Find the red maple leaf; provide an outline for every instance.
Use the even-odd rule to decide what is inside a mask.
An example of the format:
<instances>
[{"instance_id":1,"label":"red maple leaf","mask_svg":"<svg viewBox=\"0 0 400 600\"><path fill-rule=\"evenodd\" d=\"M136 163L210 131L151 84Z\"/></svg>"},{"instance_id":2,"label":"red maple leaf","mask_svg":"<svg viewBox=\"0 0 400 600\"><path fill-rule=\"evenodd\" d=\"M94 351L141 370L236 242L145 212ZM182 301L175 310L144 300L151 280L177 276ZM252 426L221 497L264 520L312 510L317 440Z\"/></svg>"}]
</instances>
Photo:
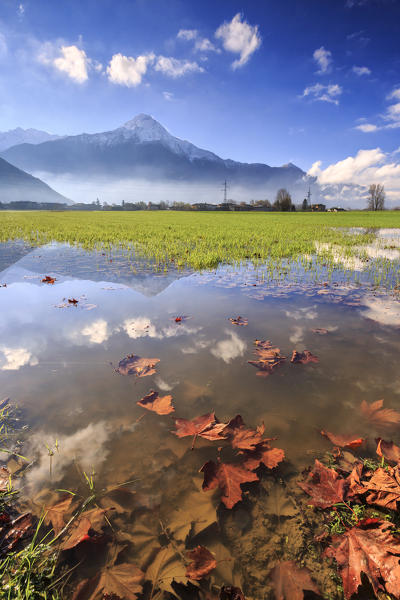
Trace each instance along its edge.
<instances>
[{"instance_id":1,"label":"red maple leaf","mask_svg":"<svg viewBox=\"0 0 400 600\"><path fill-rule=\"evenodd\" d=\"M304 492L311 496L310 504L323 509L333 505L339 502L343 502L346 490L347 484L346 480L340 477L335 470L325 467L321 462L316 459L315 461L314 470L310 472L305 482L299 482L298 484Z\"/></svg>"},{"instance_id":2,"label":"red maple leaf","mask_svg":"<svg viewBox=\"0 0 400 600\"><path fill-rule=\"evenodd\" d=\"M299 352L295 350L293 350L292 355L290 361L291 363L306 364L310 363L311 362L316 363L320 362L317 356L313 355L310 351L306 350L302 351L304 352Z\"/></svg>"},{"instance_id":3,"label":"red maple leaf","mask_svg":"<svg viewBox=\"0 0 400 600\"><path fill-rule=\"evenodd\" d=\"M172 432L178 437L181 438L189 436L193 436L192 448L193 450L197 437L199 436L212 441L225 439L224 431L227 425L226 423L219 423L214 412L212 412L195 418L191 420L180 418L175 420L176 431Z\"/></svg>"},{"instance_id":4,"label":"red maple leaf","mask_svg":"<svg viewBox=\"0 0 400 600\"><path fill-rule=\"evenodd\" d=\"M379 457L384 457L386 461L396 463L400 463L400 448L392 442L387 442L379 437L376 441L377 443L377 447L376 452Z\"/></svg>"},{"instance_id":5,"label":"red maple leaf","mask_svg":"<svg viewBox=\"0 0 400 600\"><path fill-rule=\"evenodd\" d=\"M334 434L330 432L322 430L321 435L325 437L330 441L331 441L333 445L343 448L355 449L362 445L364 441L364 438L354 438L354 436L349 436L337 434Z\"/></svg>"},{"instance_id":6,"label":"red maple leaf","mask_svg":"<svg viewBox=\"0 0 400 600\"><path fill-rule=\"evenodd\" d=\"M358 587L362 584L361 574L364 573L368 578L375 592L385 591L398 599L400 587L400 544L390 531L390 524L380 521L365 529L358 527L353 527L341 535L333 538L331 546L326 549L325 555L336 560L343 583L344 597L348 600L358 591Z\"/></svg>"},{"instance_id":7,"label":"red maple leaf","mask_svg":"<svg viewBox=\"0 0 400 600\"><path fill-rule=\"evenodd\" d=\"M258 359L254 361L248 361L248 363L254 366L258 369L257 375L266 377L273 373L281 364L287 358L280 354L280 348L273 348L271 342L267 340L255 340L254 343L256 347L254 353Z\"/></svg>"},{"instance_id":8,"label":"red maple leaf","mask_svg":"<svg viewBox=\"0 0 400 600\"><path fill-rule=\"evenodd\" d=\"M215 463L214 461L207 461L199 471L204 473L203 490L206 491L219 487L222 491L221 500L228 509L233 508L242 498L242 493L241 484L259 480L256 474L240 465L236 464Z\"/></svg>"}]
</instances>

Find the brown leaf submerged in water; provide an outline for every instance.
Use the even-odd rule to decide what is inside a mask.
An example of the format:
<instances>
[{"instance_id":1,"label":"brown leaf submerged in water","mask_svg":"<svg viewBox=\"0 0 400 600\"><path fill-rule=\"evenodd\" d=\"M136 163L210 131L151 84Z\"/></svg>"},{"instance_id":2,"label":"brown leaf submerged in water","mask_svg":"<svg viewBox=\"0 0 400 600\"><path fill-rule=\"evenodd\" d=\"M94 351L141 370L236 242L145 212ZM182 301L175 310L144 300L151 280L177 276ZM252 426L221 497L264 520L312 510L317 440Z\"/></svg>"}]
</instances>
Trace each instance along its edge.
<instances>
[{"instance_id":1,"label":"brown leaf submerged in water","mask_svg":"<svg viewBox=\"0 0 400 600\"><path fill-rule=\"evenodd\" d=\"M212 412L195 418L191 420L180 418L176 419L175 422L176 429L173 433L178 437L181 438L189 436L193 436L192 449L193 450L197 437L201 437L212 441L225 439L224 431L227 425L226 423L219 423L214 412Z\"/></svg>"},{"instance_id":2,"label":"brown leaf submerged in water","mask_svg":"<svg viewBox=\"0 0 400 600\"><path fill-rule=\"evenodd\" d=\"M277 564L270 574L270 578L273 584L276 600L303 600L304 596L304 591L311 591L320 595L320 591L315 583L311 578L311 572L306 568L299 568L294 561L285 561Z\"/></svg>"},{"instance_id":3,"label":"brown leaf submerged in water","mask_svg":"<svg viewBox=\"0 0 400 600\"><path fill-rule=\"evenodd\" d=\"M343 502L345 495L347 484L346 480L341 478L336 471L325 466L321 462L316 459L315 461L314 470L309 473L306 481L298 483L299 487L311 497L309 503L319 508L327 508L339 502Z\"/></svg>"},{"instance_id":4,"label":"brown leaf submerged in water","mask_svg":"<svg viewBox=\"0 0 400 600\"><path fill-rule=\"evenodd\" d=\"M233 508L242 498L242 493L241 484L258 481L258 477L256 474L239 464L228 464L219 462L217 463L211 460L204 464L200 471L204 473L204 481L202 487L204 491L215 489L219 487L222 493L221 500L228 509Z\"/></svg>"},{"instance_id":5,"label":"brown leaf submerged in water","mask_svg":"<svg viewBox=\"0 0 400 600\"><path fill-rule=\"evenodd\" d=\"M400 565L399 561L400 549L400 541L395 538L390 530L391 525L384 521L378 521L365 528L354 527L346 531L341 535L333 537L332 544L325 551L325 556L335 559L343 582L344 597L349 600L362 584L362 572L367 576L376 594L380 591L385 591L399 599L400 581Z\"/></svg>"},{"instance_id":6,"label":"brown leaf submerged in water","mask_svg":"<svg viewBox=\"0 0 400 600\"><path fill-rule=\"evenodd\" d=\"M400 423L400 412L393 409L382 408L384 400L380 399L370 404L368 404L364 399L361 404L361 412L366 419L374 425L378 427L390 428Z\"/></svg>"},{"instance_id":7,"label":"brown leaf submerged in water","mask_svg":"<svg viewBox=\"0 0 400 600\"><path fill-rule=\"evenodd\" d=\"M246 599L241 589L237 587L231 586L222 586L221 590L220 591L219 600L246 600Z\"/></svg>"},{"instance_id":8,"label":"brown leaf submerged in water","mask_svg":"<svg viewBox=\"0 0 400 600\"><path fill-rule=\"evenodd\" d=\"M10 479L11 475L8 469L4 466L3 465L0 469L0 492L3 493L8 491L10 487Z\"/></svg>"},{"instance_id":9,"label":"brown leaf submerged in water","mask_svg":"<svg viewBox=\"0 0 400 600\"><path fill-rule=\"evenodd\" d=\"M299 352L293 349L290 361L290 362L296 364L298 364L319 363L319 358L311 353L310 351L306 350L302 351L304 352Z\"/></svg>"},{"instance_id":10,"label":"brown leaf submerged in water","mask_svg":"<svg viewBox=\"0 0 400 600\"><path fill-rule=\"evenodd\" d=\"M267 377L271 374L280 366L282 362L286 360L286 357L280 354L280 348L273 348L271 342L267 340L256 340L254 342L256 348L254 352L256 356L257 360L252 361L248 361L248 363L254 366L258 369L257 376Z\"/></svg>"},{"instance_id":11,"label":"brown leaf submerged in water","mask_svg":"<svg viewBox=\"0 0 400 600\"><path fill-rule=\"evenodd\" d=\"M17 545L19 541L33 534L33 517L31 513L25 513L20 515L11 521L7 521L7 528L0 528L0 538L4 530L5 532L0 542L0 556L3 556L12 551Z\"/></svg>"},{"instance_id":12,"label":"brown leaf submerged in water","mask_svg":"<svg viewBox=\"0 0 400 600\"><path fill-rule=\"evenodd\" d=\"M108 510L96 508L82 513L72 524L69 528L60 546L62 550L68 550L74 548L83 542L90 541L96 541L103 538L103 534L102 529L105 523L105 515Z\"/></svg>"},{"instance_id":13,"label":"brown leaf submerged in water","mask_svg":"<svg viewBox=\"0 0 400 600\"><path fill-rule=\"evenodd\" d=\"M349 436L337 434L334 434L328 431L321 430L321 435L326 438L335 446L342 448L355 449L361 446L365 442L364 438L354 438L354 436Z\"/></svg>"},{"instance_id":14,"label":"brown leaf submerged in water","mask_svg":"<svg viewBox=\"0 0 400 600\"><path fill-rule=\"evenodd\" d=\"M209 550L203 546L199 545L194 549L188 552L187 553L187 558L191 560L186 569L186 577L193 580L200 580L208 575L217 565L215 558Z\"/></svg>"},{"instance_id":15,"label":"brown leaf submerged in water","mask_svg":"<svg viewBox=\"0 0 400 600\"><path fill-rule=\"evenodd\" d=\"M173 397L171 395L167 395L162 397L159 396L158 392L152 390L140 400L136 404L148 410L156 413L160 415L166 415L171 413L175 411L172 402Z\"/></svg>"},{"instance_id":16,"label":"brown leaf submerged in water","mask_svg":"<svg viewBox=\"0 0 400 600\"><path fill-rule=\"evenodd\" d=\"M54 531L54 535L59 535L57 534L61 532L65 525L65 514L69 511L72 501L72 496L68 496L56 504L50 507L45 507L44 523L52 525Z\"/></svg>"},{"instance_id":17,"label":"brown leaf submerged in water","mask_svg":"<svg viewBox=\"0 0 400 600\"><path fill-rule=\"evenodd\" d=\"M142 377L151 375L156 373L155 365L160 362L160 359L154 358L142 358L134 354L130 354L119 362L118 367L114 370L122 375L134 375L138 377Z\"/></svg>"},{"instance_id":18,"label":"brown leaf submerged in water","mask_svg":"<svg viewBox=\"0 0 400 600\"><path fill-rule=\"evenodd\" d=\"M126 563L123 564L107 566L101 569L100 573L91 579L82 581L77 587L71 600L97 600L100 598L112 600L136 600L141 592L144 579L144 573L134 565Z\"/></svg>"}]
</instances>

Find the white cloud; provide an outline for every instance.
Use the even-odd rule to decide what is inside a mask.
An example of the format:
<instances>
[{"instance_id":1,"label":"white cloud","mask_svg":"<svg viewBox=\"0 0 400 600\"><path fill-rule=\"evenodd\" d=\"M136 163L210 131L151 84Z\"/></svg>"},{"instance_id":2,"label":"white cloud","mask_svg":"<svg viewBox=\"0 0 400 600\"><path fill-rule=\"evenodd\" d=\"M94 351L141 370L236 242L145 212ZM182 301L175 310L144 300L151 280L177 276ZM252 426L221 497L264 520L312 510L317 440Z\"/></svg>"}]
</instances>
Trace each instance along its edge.
<instances>
[{"instance_id":1,"label":"white cloud","mask_svg":"<svg viewBox=\"0 0 400 600\"><path fill-rule=\"evenodd\" d=\"M194 41L194 50L201 52L220 52L220 50L207 38L200 37L197 29L180 29L177 35L177 38L187 41Z\"/></svg>"},{"instance_id":2,"label":"white cloud","mask_svg":"<svg viewBox=\"0 0 400 600\"><path fill-rule=\"evenodd\" d=\"M200 72L204 72L204 69L195 62L190 61L182 59L177 59L172 57L158 56L155 66L155 70L163 73L163 74L173 78L178 78L183 76L189 73Z\"/></svg>"},{"instance_id":3,"label":"white cloud","mask_svg":"<svg viewBox=\"0 0 400 600\"><path fill-rule=\"evenodd\" d=\"M198 35L198 31L195 29L180 29L177 35L177 38L189 41L196 39Z\"/></svg>"},{"instance_id":4,"label":"white cloud","mask_svg":"<svg viewBox=\"0 0 400 600\"><path fill-rule=\"evenodd\" d=\"M400 88L397 88L393 90L387 97L388 100L400 100Z\"/></svg>"},{"instance_id":5,"label":"white cloud","mask_svg":"<svg viewBox=\"0 0 400 600\"><path fill-rule=\"evenodd\" d=\"M13 348L5 346L1 346L0 351L3 355L3 357L0 356L0 370L18 370L25 365L34 366L38 365L38 360L30 351L25 348L21 347Z\"/></svg>"},{"instance_id":6,"label":"white cloud","mask_svg":"<svg viewBox=\"0 0 400 600\"><path fill-rule=\"evenodd\" d=\"M99 319L88 325L82 329L82 334L88 337L91 343L101 344L108 339L109 335L107 322L103 319Z\"/></svg>"},{"instance_id":7,"label":"white cloud","mask_svg":"<svg viewBox=\"0 0 400 600\"><path fill-rule=\"evenodd\" d=\"M318 83L312 86L309 86L304 89L302 97L311 97L315 101L322 101L332 103L338 106L339 102L338 97L342 94L343 90L338 84L333 84L325 85Z\"/></svg>"},{"instance_id":8,"label":"white cloud","mask_svg":"<svg viewBox=\"0 0 400 600\"><path fill-rule=\"evenodd\" d=\"M237 334L228 330L225 330L229 337L227 339L219 341L211 351L212 354L218 358L221 358L225 363L229 363L234 359L240 356L243 356L247 346L245 342L239 338Z\"/></svg>"},{"instance_id":9,"label":"white cloud","mask_svg":"<svg viewBox=\"0 0 400 600\"><path fill-rule=\"evenodd\" d=\"M300 326L295 326L292 334L289 338L290 342L296 345L297 344L303 341L305 328Z\"/></svg>"},{"instance_id":10,"label":"white cloud","mask_svg":"<svg viewBox=\"0 0 400 600\"><path fill-rule=\"evenodd\" d=\"M385 153L379 148L367 150L359 150L355 156L349 156L343 160L330 165L324 169L321 168L321 161L316 161L308 172L308 175L316 177L321 185L330 184L350 184L364 186L368 186L372 183L379 183L384 185L388 198L395 200L400 198L400 162L396 162L395 153L391 154Z\"/></svg>"},{"instance_id":11,"label":"white cloud","mask_svg":"<svg viewBox=\"0 0 400 600\"><path fill-rule=\"evenodd\" d=\"M376 125L367 123L363 123L365 124L361 124L355 127L355 129L359 130L365 133L373 132L379 129L378 128Z\"/></svg>"},{"instance_id":12,"label":"white cloud","mask_svg":"<svg viewBox=\"0 0 400 600\"><path fill-rule=\"evenodd\" d=\"M381 298L368 297L363 298L362 303L366 308L362 313L364 317L372 320L384 325L392 327L400 328L400 302L397 300L389 297Z\"/></svg>"},{"instance_id":13,"label":"white cloud","mask_svg":"<svg viewBox=\"0 0 400 600\"><path fill-rule=\"evenodd\" d=\"M320 48L315 50L313 54L313 57L319 67L318 74L324 74L330 72L331 68L332 60L332 55L331 51L327 50L322 46Z\"/></svg>"},{"instance_id":14,"label":"white cloud","mask_svg":"<svg viewBox=\"0 0 400 600\"><path fill-rule=\"evenodd\" d=\"M318 314L316 310L316 305L308 307L304 307L294 311L284 310L286 317L295 319L296 320L306 320L304 319L311 320L317 318Z\"/></svg>"},{"instance_id":15,"label":"white cloud","mask_svg":"<svg viewBox=\"0 0 400 600\"><path fill-rule=\"evenodd\" d=\"M371 70L367 67L363 66L361 67L357 66L353 66L352 69L352 70L356 75L360 76L365 75L369 75L371 74Z\"/></svg>"},{"instance_id":16,"label":"white cloud","mask_svg":"<svg viewBox=\"0 0 400 600\"><path fill-rule=\"evenodd\" d=\"M199 327L190 327L185 323L181 323L178 325L174 324L164 327L157 328L148 317L138 317L127 319L123 322L122 328L130 338L135 339L147 336L151 338L161 339L165 338L178 337L184 335L194 334L199 332L203 328Z\"/></svg>"},{"instance_id":17,"label":"white cloud","mask_svg":"<svg viewBox=\"0 0 400 600\"><path fill-rule=\"evenodd\" d=\"M141 55L135 58L122 55L121 52L112 56L111 60L107 68L107 72L109 81L115 84L123 85L127 87L136 87L142 82L142 78L146 73L149 65L153 63L156 56L152 53L145 55Z\"/></svg>"},{"instance_id":18,"label":"white cloud","mask_svg":"<svg viewBox=\"0 0 400 600\"><path fill-rule=\"evenodd\" d=\"M164 99L168 101L172 101L174 97L174 94L170 92L166 91L164 91L163 94Z\"/></svg>"},{"instance_id":19,"label":"white cloud","mask_svg":"<svg viewBox=\"0 0 400 600\"><path fill-rule=\"evenodd\" d=\"M65 74L74 81L81 84L88 80L88 72L90 68L101 69L102 65L96 61L92 61L86 54L84 50L75 45L60 45L50 42L45 42L40 48L37 58L39 62L53 67L60 72Z\"/></svg>"},{"instance_id":20,"label":"white cloud","mask_svg":"<svg viewBox=\"0 0 400 600\"><path fill-rule=\"evenodd\" d=\"M232 68L235 69L246 64L251 56L261 45L261 37L259 33L257 25L253 26L243 19L243 15L237 13L230 22L225 22L219 27L215 33L216 38L221 39L225 50L234 53L239 54L240 58L236 60L232 63Z\"/></svg>"}]
</instances>

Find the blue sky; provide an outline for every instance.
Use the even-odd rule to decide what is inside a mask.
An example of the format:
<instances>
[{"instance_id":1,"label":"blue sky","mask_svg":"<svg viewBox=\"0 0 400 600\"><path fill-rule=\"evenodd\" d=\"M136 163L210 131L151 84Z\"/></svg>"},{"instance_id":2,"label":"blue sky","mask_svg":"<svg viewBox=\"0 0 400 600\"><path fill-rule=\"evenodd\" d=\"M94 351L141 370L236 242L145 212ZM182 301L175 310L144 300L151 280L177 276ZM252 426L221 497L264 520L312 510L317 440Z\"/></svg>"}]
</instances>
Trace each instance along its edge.
<instances>
[{"instance_id":1,"label":"blue sky","mask_svg":"<svg viewBox=\"0 0 400 600\"><path fill-rule=\"evenodd\" d=\"M104 131L114 128L141 112L150 113L173 133L226 158L279 165L290 161L328 181L343 177L347 182L362 169L389 167L388 178L400 180L400 82L400 2L396 0L251 0L239 2L235 0L2 0L0 8L0 131L16 127L33 127L61 134ZM347 156L353 162L343 164Z\"/></svg>"}]
</instances>

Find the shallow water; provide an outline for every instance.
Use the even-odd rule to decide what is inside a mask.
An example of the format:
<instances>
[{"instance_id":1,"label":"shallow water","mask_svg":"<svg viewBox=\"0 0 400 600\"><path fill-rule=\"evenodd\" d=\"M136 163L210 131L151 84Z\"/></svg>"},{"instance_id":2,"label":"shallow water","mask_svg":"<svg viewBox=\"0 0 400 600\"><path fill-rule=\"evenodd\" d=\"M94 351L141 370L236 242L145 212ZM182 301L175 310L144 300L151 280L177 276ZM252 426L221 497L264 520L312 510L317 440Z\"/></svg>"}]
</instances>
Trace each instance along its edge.
<instances>
[{"instance_id":1,"label":"shallow water","mask_svg":"<svg viewBox=\"0 0 400 600\"><path fill-rule=\"evenodd\" d=\"M374 437L383 433L361 419L359 407L362 400L373 401L384 397L385 406L400 409L400 374L398 368L400 317L400 294L335 278L325 284L315 284L303 273L296 280L266 281L261 269L224 267L203 274L178 271L156 272L145 260L114 254L90 253L56 244L33 250L16 243L0 247L0 283L8 286L0 288L0 390L21 408L21 420L30 426L23 450L33 462L24 479L24 492L40 513L41 499L57 488L85 490L82 472L93 472L98 489L130 482L121 498L114 498L117 525L134 544L131 559L140 562L161 522L173 532L181 522L194 522L192 533L222 560L213 577L218 584L235 582L243 586L249 598L268 598L267 576L276 555L282 555L282 539L290 539L290 526L278 535L281 523L260 518L265 513L257 483L247 487L250 497L230 511L219 511L220 529L204 528L216 521L217 494L200 492L202 478L198 471L207 460L217 460L216 443L198 440L192 452L190 438L177 439L172 418L147 412L135 403L151 390L172 394L176 417L193 418L213 410L223 423L239 413L251 428L264 421L267 437L278 437L275 445L285 450L286 460L281 471L271 477L267 472L260 487L267 491L283 478L294 476L331 448L319 430L368 436L372 453ZM252 364L255 339L268 339L288 358L272 375L260 378ZM161 359L154 375L146 377L122 376L114 370L120 360L130 354ZM309 350L320 359L318 364L290 364L292 350ZM248 326L235 326L228 319L240 315L248 319ZM40 283L45 274L57 278L53 286ZM260 560L260 547L264 558L259 564L249 559L256 553ZM313 332L316 327L329 330L324 336ZM71 298L79 300L77 306L67 303ZM222 458L233 456L223 449ZM147 542L143 541L143 527L147 532ZM187 317L177 324L175 316ZM51 460L47 446L55 451Z\"/></svg>"}]
</instances>

